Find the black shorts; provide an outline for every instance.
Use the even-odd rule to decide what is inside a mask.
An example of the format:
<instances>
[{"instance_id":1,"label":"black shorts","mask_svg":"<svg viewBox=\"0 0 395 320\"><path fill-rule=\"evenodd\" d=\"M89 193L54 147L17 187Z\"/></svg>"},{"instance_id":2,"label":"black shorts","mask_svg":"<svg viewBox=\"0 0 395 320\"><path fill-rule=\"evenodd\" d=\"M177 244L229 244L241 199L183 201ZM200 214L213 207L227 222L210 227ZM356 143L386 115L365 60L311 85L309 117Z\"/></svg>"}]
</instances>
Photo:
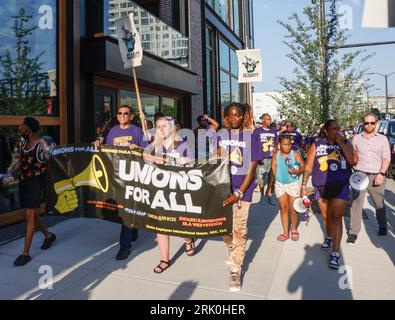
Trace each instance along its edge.
<instances>
[{"instance_id":1,"label":"black shorts","mask_svg":"<svg viewBox=\"0 0 395 320\"><path fill-rule=\"evenodd\" d=\"M44 178L40 177L34 177L20 182L19 187L19 195L21 208L40 208L41 203L44 192Z\"/></svg>"}]
</instances>

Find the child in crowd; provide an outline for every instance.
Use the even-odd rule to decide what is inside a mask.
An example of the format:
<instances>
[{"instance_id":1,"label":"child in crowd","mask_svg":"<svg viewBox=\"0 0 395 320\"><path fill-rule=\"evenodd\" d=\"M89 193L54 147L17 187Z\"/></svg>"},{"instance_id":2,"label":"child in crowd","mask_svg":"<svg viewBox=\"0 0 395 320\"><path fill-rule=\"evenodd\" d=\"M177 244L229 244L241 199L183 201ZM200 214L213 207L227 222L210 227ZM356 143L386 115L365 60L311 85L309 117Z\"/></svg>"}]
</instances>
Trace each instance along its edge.
<instances>
[{"instance_id":1,"label":"child in crowd","mask_svg":"<svg viewBox=\"0 0 395 320\"><path fill-rule=\"evenodd\" d=\"M299 177L304 171L304 162L300 153L294 150L291 150L292 144L291 138L287 135L284 134L279 136L280 150L273 156L272 165L273 174L276 178L275 189L275 193L280 206L281 216L281 220L283 228L283 233L278 236L276 240L283 241L289 239L289 211L291 214L291 239L295 241L299 240L299 234L297 230L298 221L298 217L293 207L293 205L295 198L299 197L300 189Z\"/></svg>"}]
</instances>

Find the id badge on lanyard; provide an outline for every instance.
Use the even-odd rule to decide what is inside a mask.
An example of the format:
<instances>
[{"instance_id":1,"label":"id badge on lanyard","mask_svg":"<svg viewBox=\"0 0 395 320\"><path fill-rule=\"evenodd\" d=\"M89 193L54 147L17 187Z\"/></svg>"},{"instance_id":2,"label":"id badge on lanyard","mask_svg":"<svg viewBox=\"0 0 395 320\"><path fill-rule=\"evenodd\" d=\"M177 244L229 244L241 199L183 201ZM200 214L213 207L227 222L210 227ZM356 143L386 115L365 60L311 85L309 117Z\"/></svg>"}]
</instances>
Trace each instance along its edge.
<instances>
[{"instance_id":1,"label":"id badge on lanyard","mask_svg":"<svg viewBox=\"0 0 395 320\"><path fill-rule=\"evenodd\" d=\"M346 170L347 168L347 164L345 159L342 155L341 160L341 168L342 170Z\"/></svg>"}]
</instances>

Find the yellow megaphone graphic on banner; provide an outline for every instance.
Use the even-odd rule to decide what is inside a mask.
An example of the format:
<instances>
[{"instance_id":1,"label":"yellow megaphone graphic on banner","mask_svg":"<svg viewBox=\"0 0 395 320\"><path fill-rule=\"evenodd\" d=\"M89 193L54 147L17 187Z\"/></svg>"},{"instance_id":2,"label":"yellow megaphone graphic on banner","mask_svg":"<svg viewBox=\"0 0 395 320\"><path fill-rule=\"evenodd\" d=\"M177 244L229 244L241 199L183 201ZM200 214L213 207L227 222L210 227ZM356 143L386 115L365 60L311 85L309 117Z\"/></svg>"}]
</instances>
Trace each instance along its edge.
<instances>
[{"instance_id":1,"label":"yellow megaphone graphic on banner","mask_svg":"<svg viewBox=\"0 0 395 320\"><path fill-rule=\"evenodd\" d=\"M103 162L98 155L94 155L89 165L80 173L73 178L60 181L54 184L55 191L58 196L58 200L55 207L60 213L64 213L72 211L78 207L78 198L75 188L83 186L89 186L100 190L105 193L108 191L109 186L108 175Z\"/></svg>"}]
</instances>

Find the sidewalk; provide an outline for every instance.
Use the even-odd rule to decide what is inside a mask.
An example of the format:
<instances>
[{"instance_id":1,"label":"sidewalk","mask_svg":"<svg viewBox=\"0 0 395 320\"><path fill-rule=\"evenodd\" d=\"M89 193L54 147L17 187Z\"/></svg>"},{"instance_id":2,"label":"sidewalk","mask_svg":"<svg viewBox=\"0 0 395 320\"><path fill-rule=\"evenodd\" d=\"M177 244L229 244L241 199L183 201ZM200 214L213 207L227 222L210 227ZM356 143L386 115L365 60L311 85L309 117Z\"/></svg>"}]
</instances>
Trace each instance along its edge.
<instances>
[{"instance_id":1,"label":"sidewalk","mask_svg":"<svg viewBox=\"0 0 395 320\"><path fill-rule=\"evenodd\" d=\"M152 269L159 263L160 257L153 233L143 231L132 249L132 253L127 261L116 261L115 256L118 250L118 240L120 225L106 221L80 218L67 220L50 229L59 237L50 250L40 251L42 236L36 233L31 252L32 262L21 268L14 267L13 262L22 250L24 238L0 246L0 299L176 299L195 299L199 300L224 299L240 300L253 299L394 299L395 295L395 218L395 183L392 179L387 185L387 212L390 225L388 235L384 238L377 236L377 225L370 202L365 202L365 211L369 219L363 221L363 228L355 246L347 246L345 231L342 243L342 261L346 266L348 276L352 272L352 289L341 289L339 284L346 284L345 275L327 267L328 254L319 249L322 240L321 215L314 215L307 226L302 222L299 228L301 239L297 242L290 241L280 242L275 239L282 230L277 206L252 204L249 222L249 237L245 261L243 285L241 293L229 293L228 288L228 271L224 262L225 248L221 239L197 240L197 255L190 257L186 256L182 239L171 237L171 250L173 265L162 274L155 274ZM39 290L40 269L45 264L53 269L53 289ZM258 201L259 193L255 192L253 200ZM349 219L345 218L346 225Z\"/></svg>"}]
</instances>

